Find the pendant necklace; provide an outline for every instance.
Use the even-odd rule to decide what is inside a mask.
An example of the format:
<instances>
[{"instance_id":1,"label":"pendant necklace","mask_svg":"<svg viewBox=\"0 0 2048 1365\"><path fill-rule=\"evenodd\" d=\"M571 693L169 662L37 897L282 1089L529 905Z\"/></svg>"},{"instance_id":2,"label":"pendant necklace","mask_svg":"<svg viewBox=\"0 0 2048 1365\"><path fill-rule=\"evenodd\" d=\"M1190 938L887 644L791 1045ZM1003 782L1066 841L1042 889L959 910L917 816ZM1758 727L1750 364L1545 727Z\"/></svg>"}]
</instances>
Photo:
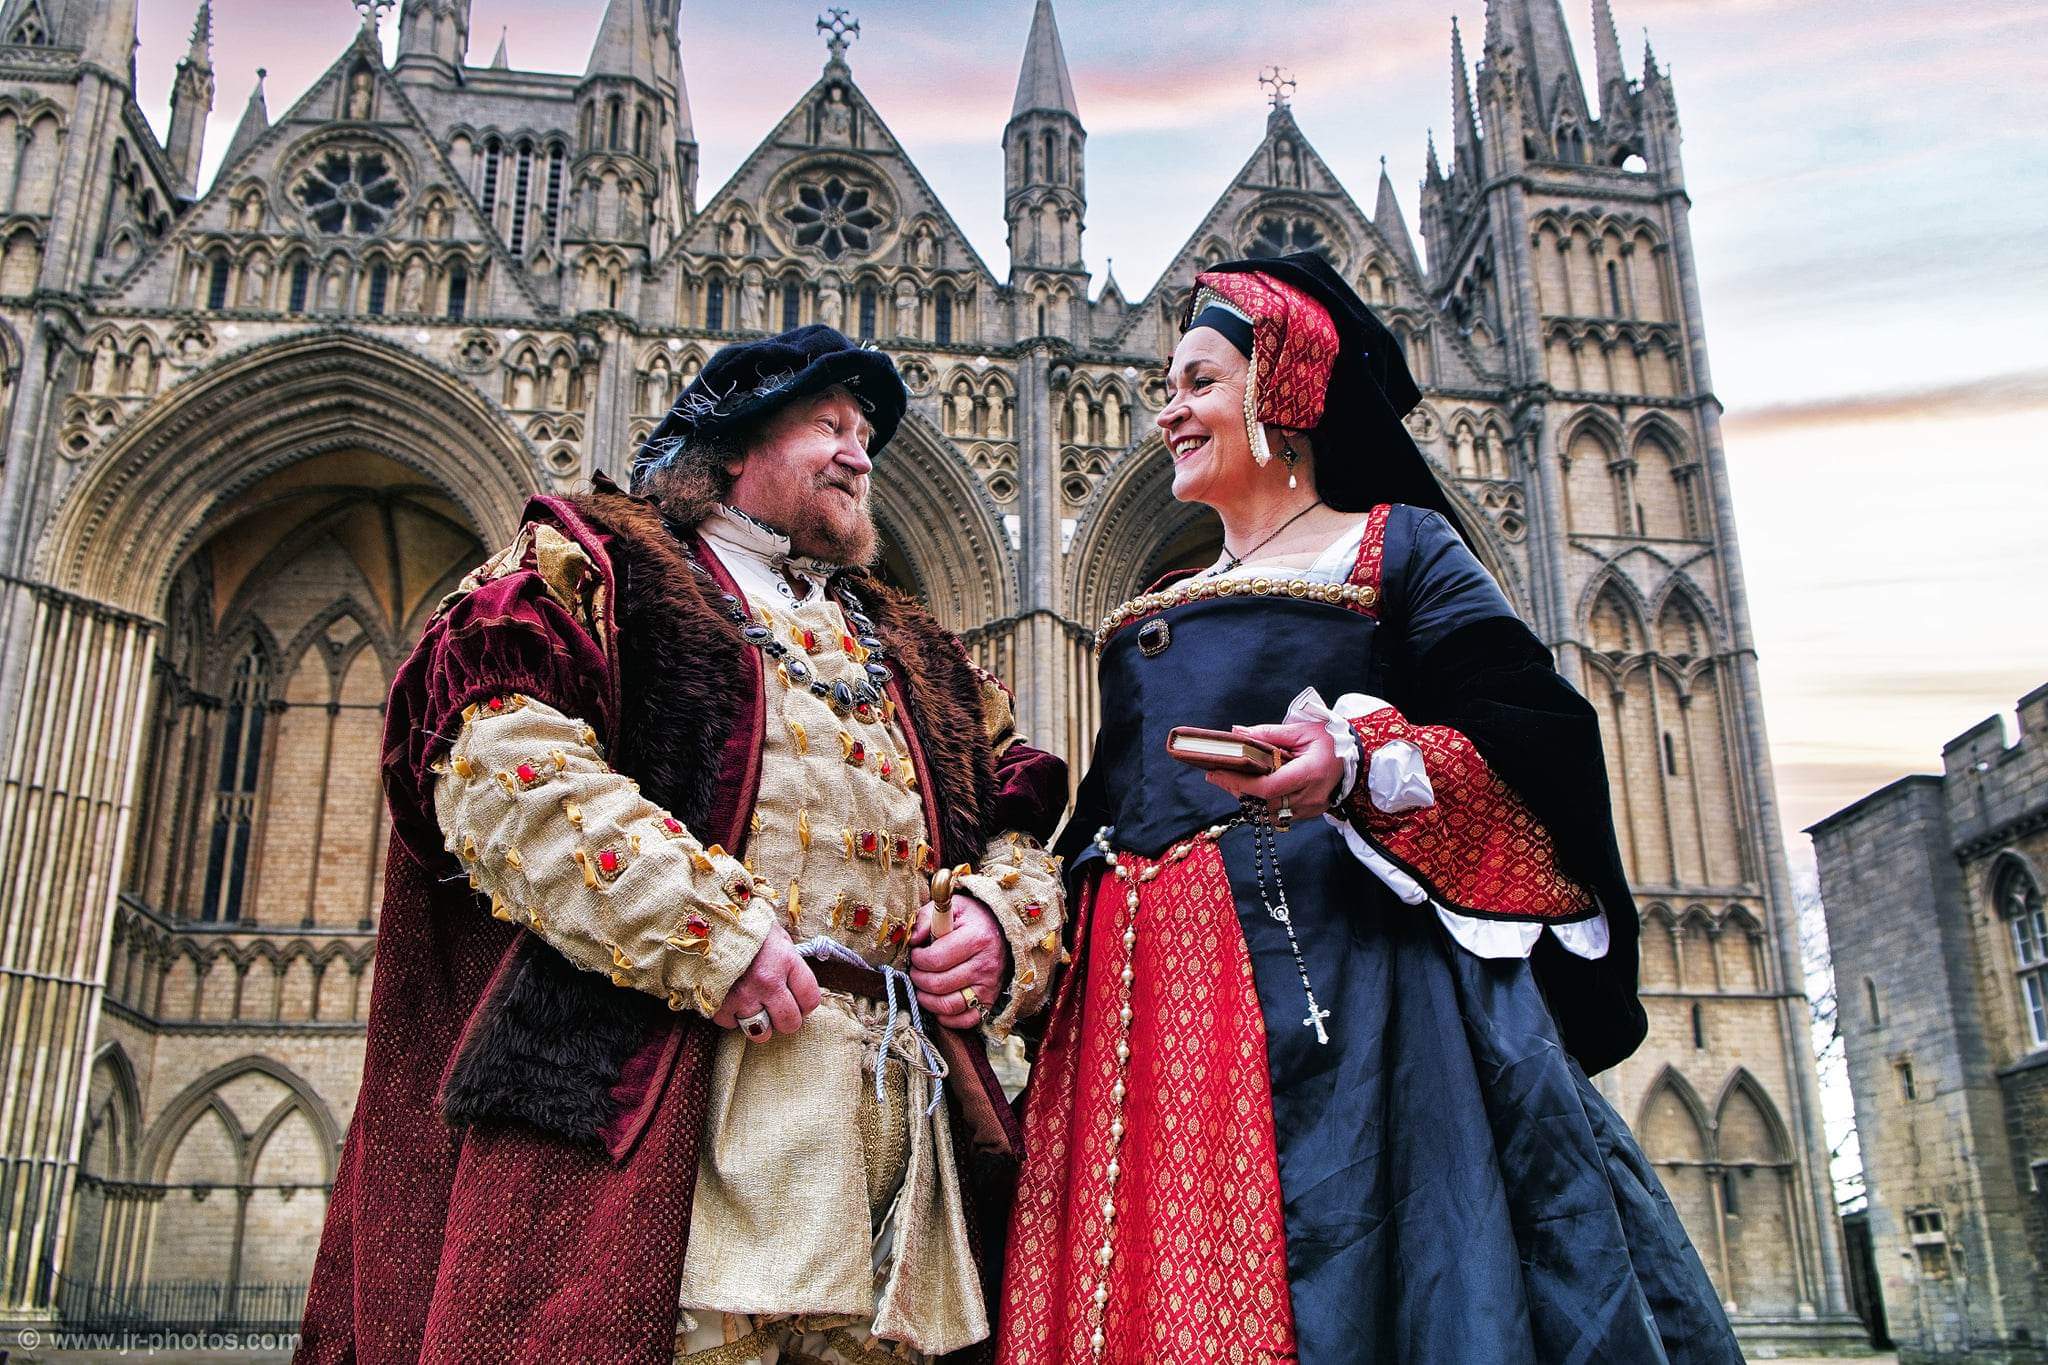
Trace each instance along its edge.
<instances>
[{"instance_id":1,"label":"pendant necklace","mask_svg":"<svg viewBox=\"0 0 2048 1365\"><path fill-rule=\"evenodd\" d=\"M1323 504L1319 498L1286 521L1272 533L1241 554L1232 553L1226 546L1224 552L1227 561L1219 571L1227 573L1233 571L1298 521Z\"/></svg>"}]
</instances>

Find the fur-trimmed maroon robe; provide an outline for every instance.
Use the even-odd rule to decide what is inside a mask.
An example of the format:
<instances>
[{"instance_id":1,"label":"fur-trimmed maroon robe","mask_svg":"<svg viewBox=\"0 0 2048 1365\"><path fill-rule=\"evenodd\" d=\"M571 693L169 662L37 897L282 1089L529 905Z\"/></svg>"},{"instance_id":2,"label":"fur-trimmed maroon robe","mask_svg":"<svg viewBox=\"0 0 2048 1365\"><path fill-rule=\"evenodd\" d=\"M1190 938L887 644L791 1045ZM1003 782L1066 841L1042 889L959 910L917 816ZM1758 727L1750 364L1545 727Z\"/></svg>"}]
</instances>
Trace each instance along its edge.
<instances>
[{"instance_id":1,"label":"fur-trimmed maroon robe","mask_svg":"<svg viewBox=\"0 0 2048 1365\"><path fill-rule=\"evenodd\" d=\"M308 1362L537 1361L666 1362L670 1357L716 1029L705 1019L576 968L525 929L494 919L443 842L433 814L431 760L446 752L469 702L522 691L594 726L613 765L705 839L741 851L758 783L764 719L760 658L718 608L717 593L738 591L706 546L694 547L715 581L699 578L653 506L601 482L588 496L533 498L526 520L566 534L594 566L574 612L531 565L489 579L442 608L393 682L382 764L392 824L364 1073L316 1260L297 1359ZM977 860L989 836L1012 829L1047 837L1065 803L1065 763L1018 743L996 758L984 732L982 684L959 642L905 597L856 577L857 592L898 667L892 687L925 800L932 841L946 864ZM964 1105L1017 1130L979 1048L979 1075L956 1073L947 1089L958 1125ZM972 1222L1000 1227L1008 1199L987 1189ZM987 1246L983 1264L1001 1265L1000 1248Z\"/></svg>"}]
</instances>

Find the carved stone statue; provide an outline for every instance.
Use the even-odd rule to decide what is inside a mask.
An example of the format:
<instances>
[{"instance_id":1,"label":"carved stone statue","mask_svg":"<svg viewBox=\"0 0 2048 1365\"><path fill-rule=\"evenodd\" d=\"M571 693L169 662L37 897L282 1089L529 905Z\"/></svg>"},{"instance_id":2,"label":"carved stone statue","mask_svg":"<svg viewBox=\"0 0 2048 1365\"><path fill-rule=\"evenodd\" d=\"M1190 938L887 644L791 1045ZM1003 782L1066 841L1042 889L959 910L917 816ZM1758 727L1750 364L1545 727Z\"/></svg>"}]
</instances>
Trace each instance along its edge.
<instances>
[{"instance_id":1,"label":"carved stone statue","mask_svg":"<svg viewBox=\"0 0 2048 1365\"><path fill-rule=\"evenodd\" d=\"M843 88L835 85L829 93L820 115L820 139L823 143L842 146L851 144L851 114Z\"/></svg>"},{"instance_id":2,"label":"carved stone statue","mask_svg":"<svg viewBox=\"0 0 2048 1365\"><path fill-rule=\"evenodd\" d=\"M102 337L94 348L87 391L95 393L110 393L114 391L114 378L117 349L112 337Z\"/></svg>"},{"instance_id":3,"label":"carved stone statue","mask_svg":"<svg viewBox=\"0 0 2048 1365\"><path fill-rule=\"evenodd\" d=\"M765 329L766 309L766 295L762 272L757 267L748 267L743 274L739 300L739 325L742 330L761 330Z\"/></svg>"},{"instance_id":4,"label":"carved stone statue","mask_svg":"<svg viewBox=\"0 0 2048 1365\"><path fill-rule=\"evenodd\" d=\"M398 311L407 314L417 314L425 312L425 268L423 262L415 258L406 268L401 280L398 303Z\"/></svg>"},{"instance_id":5,"label":"carved stone statue","mask_svg":"<svg viewBox=\"0 0 2048 1365\"><path fill-rule=\"evenodd\" d=\"M330 264L322 280L321 293L321 307L327 311L339 311L346 277L346 267L338 260Z\"/></svg>"},{"instance_id":6,"label":"carved stone statue","mask_svg":"<svg viewBox=\"0 0 2048 1365\"><path fill-rule=\"evenodd\" d=\"M919 303L916 286L909 280L900 278L895 286L894 301L896 336L909 337L916 335Z\"/></svg>"},{"instance_id":7,"label":"carved stone statue","mask_svg":"<svg viewBox=\"0 0 2048 1365\"><path fill-rule=\"evenodd\" d=\"M266 300L271 268L268 258L259 253L252 256L243 268L242 299L245 306L262 307Z\"/></svg>"},{"instance_id":8,"label":"carved stone statue","mask_svg":"<svg viewBox=\"0 0 2048 1365\"><path fill-rule=\"evenodd\" d=\"M921 268L930 268L934 265L936 253L933 235L929 227L920 227L913 241L912 248L912 259L914 264Z\"/></svg>"},{"instance_id":9,"label":"carved stone statue","mask_svg":"<svg viewBox=\"0 0 2048 1365\"><path fill-rule=\"evenodd\" d=\"M736 214L727 220L725 227L725 251L731 255L744 255L748 249L748 227L744 218Z\"/></svg>"},{"instance_id":10,"label":"carved stone statue","mask_svg":"<svg viewBox=\"0 0 2048 1365\"><path fill-rule=\"evenodd\" d=\"M1282 141L1276 150L1277 172L1276 178L1279 185L1289 187L1299 187L1301 183L1301 168L1299 154L1294 144L1290 141Z\"/></svg>"},{"instance_id":11,"label":"carved stone statue","mask_svg":"<svg viewBox=\"0 0 2048 1365\"><path fill-rule=\"evenodd\" d=\"M373 84L371 75L367 69L359 69L351 76L347 104L347 118L366 121L371 115Z\"/></svg>"},{"instance_id":12,"label":"carved stone statue","mask_svg":"<svg viewBox=\"0 0 2048 1365\"><path fill-rule=\"evenodd\" d=\"M843 320L844 301L840 281L836 275L828 274L818 284L817 314L819 322L839 330Z\"/></svg>"},{"instance_id":13,"label":"carved stone statue","mask_svg":"<svg viewBox=\"0 0 2048 1365\"><path fill-rule=\"evenodd\" d=\"M570 368L567 356L558 352L552 359L549 372L548 405L557 409L565 409L569 406Z\"/></svg>"}]
</instances>

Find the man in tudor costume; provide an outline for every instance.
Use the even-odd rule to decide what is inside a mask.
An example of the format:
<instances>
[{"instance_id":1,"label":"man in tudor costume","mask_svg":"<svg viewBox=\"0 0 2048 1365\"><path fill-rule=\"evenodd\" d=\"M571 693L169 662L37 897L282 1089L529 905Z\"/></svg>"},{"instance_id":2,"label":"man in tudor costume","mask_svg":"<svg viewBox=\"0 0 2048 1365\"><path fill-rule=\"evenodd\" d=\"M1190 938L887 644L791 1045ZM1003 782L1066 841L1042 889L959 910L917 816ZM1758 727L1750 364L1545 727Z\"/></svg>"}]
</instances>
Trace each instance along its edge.
<instances>
[{"instance_id":1,"label":"man in tudor costume","mask_svg":"<svg viewBox=\"0 0 2048 1365\"><path fill-rule=\"evenodd\" d=\"M393 684L382 767L393 822L365 1070L313 1277L299 1358L306 1361L867 1359L885 1344L916 1360L969 1350L990 1335L981 1264L994 1262L1019 1138L977 1031L1000 1033L1041 1004L1059 951L1063 901L1057 864L1041 847L1065 800L1065 766L1015 735L1008 696L925 611L860 571L874 550L866 478L906 405L892 361L822 326L721 350L638 453L632 496L600 477L587 495L533 498L518 536L445 600Z\"/></svg>"}]
</instances>

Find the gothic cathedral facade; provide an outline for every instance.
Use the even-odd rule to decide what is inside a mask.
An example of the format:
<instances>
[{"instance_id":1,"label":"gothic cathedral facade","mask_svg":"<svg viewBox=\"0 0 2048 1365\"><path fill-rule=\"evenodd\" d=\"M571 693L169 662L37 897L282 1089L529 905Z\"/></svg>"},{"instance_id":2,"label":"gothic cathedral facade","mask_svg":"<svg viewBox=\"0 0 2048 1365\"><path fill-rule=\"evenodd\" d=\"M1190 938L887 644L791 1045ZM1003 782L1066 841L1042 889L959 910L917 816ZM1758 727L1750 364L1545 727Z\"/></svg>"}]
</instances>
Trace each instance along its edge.
<instances>
[{"instance_id":1,"label":"gothic cathedral facade","mask_svg":"<svg viewBox=\"0 0 2048 1365\"><path fill-rule=\"evenodd\" d=\"M1154 418L1181 296L1206 262L1307 248L1327 254L1395 328L1427 395L1410 420L1505 589L1601 712L1624 852L1641 901L1649 1044L1602 1083L1639 1132L1745 1335L1760 1345L1847 1341L1851 1329L1805 1015L1797 937L1696 282L1675 93L1653 56L1626 71L1606 0L1593 0L1597 87L1586 89L1557 0L1490 0L1475 68L1453 26L1451 146L1428 159L1417 249L1383 169L1371 213L1330 173L1275 84L1266 129L1154 284L1137 296L1088 267L1086 133L1050 1L1037 0L1003 147L1009 257L1002 275L971 246L852 75L853 26L834 14L823 71L722 186L703 198L674 0L609 0L582 76L468 64L470 0L403 0L393 61L368 28L274 120L260 78L211 185L196 185L214 81L207 0L178 69L167 138L152 131L134 100L135 0L6 0L0 11L0 555L0 1319L294 1320L359 1072L382 868L378 733L387 681L441 594L516 528L525 497L623 470L637 441L721 343L814 320L878 342L900 358L913 406L874 482L887 576L917 592L1018 690L1025 730L1082 763L1094 728L1090 626L1165 570L1215 553L1214 521L1174 502Z\"/></svg>"}]
</instances>

